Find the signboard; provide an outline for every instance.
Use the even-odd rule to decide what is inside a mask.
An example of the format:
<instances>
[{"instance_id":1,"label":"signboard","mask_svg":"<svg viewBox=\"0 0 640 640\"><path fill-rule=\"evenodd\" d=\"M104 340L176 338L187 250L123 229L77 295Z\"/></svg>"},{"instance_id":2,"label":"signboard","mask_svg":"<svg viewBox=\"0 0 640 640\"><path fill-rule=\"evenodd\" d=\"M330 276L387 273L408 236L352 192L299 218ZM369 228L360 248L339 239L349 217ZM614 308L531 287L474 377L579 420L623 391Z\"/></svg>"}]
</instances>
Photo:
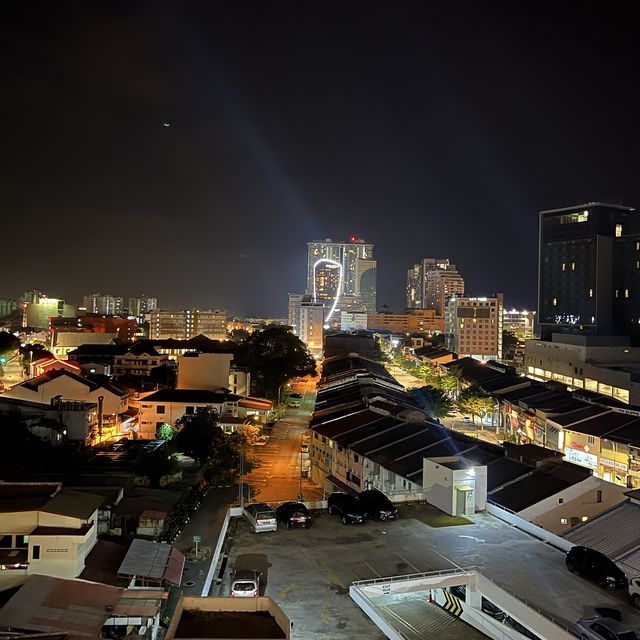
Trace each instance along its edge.
<instances>
[{"instance_id":1,"label":"signboard","mask_svg":"<svg viewBox=\"0 0 640 640\"><path fill-rule=\"evenodd\" d=\"M391 589L391 585L389 584L383 584L382 587L382 591L383 595L388 594L390 594Z\"/></svg>"},{"instance_id":2,"label":"signboard","mask_svg":"<svg viewBox=\"0 0 640 640\"><path fill-rule=\"evenodd\" d=\"M601 458L600 461L603 466L605 466L616 469L626 472L628 469L627 465L616 461L604 458Z\"/></svg>"},{"instance_id":3,"label":"signboard","mask_svg":"<svg viewBox=\"0 0 640 640\"><path fill-rule=\"evenodd\" d=\"M201 536L199 535L194 535L193 537L193 541L194 543L198 543L201 542Z\"/></svg>"},{"instance_id":4,"label":"signboard","mask_svg":"<svg viewBox=\"0 0 640 640\"><path fill-rule=\"evenodd\" d=\"M565 459L570 462L593 469L597 469L598 463L597 456L585 452L571 447L565 447Z\"/></svg>"}]
</instances>

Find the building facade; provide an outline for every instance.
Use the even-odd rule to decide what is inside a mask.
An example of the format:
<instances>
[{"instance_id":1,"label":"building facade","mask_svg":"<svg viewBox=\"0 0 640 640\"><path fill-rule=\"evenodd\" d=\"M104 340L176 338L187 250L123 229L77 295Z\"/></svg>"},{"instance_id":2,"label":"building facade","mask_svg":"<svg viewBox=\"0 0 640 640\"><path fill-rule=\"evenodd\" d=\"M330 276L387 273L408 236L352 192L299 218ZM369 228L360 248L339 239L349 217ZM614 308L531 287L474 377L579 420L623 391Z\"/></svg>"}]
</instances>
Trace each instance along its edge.
<instances>
[{"instance_id":1,"label":"building facade","mask_svg":"<svg viewBox=\"0 0 640 640\"><path fill-rule=\"evenodd\" d=\"M591 335L614 335L630 328L624 313L629 311L629 304L622 302L640 295L623 282L635 282L634 278L629 279L627 265L633 276L640 265L640 244L634 247L634 240L627 244L621 240L628 236L640 233L640 214L632 207L594 202L577 206L540 212L538 291L538 318L541 339L547 340L555 333L579 333ZM623 264L625 254L630 265ZM624 284L616 287L616 280Z\"/></svg>"},{"instance_id":2,"label":"building facade","mask_svg":"<svg viewBox=\"0 0 640 640\"><path fill-rule=\"evenodd\" d=\"M308 260L306 293L315 297L318 302L322 301L331 306L335 305L341 310L363 310L374 311L376 307L376 273L377 263L373 256L374 245L352 235L348 242L328 240L308 243Z\"/></svg>"},{"instance_id":3,"label":"building facade","mask_svg":"<svg viewBox=\"0 0 640 640\"><path fill-rule=\"evenodd\" d=\"M325 308L323 302L302 301L300 305L300 327L298 336L302 342L306 345L309 352L314 358L318 360L322 359L324 343Z\"/></svg>"},{"instance_id":4,"label":"building facade","mask_svg":"<svg viewBox=\"0 0 640 640\"><path fill-rule=\"evenodd\" d=\"M424 258L421 262L412 266L407 273L407 298L406 303L407 309L433 309L438 316L443 316L446 299L452 296L464 294L464 280L457 270L456 265L451 263L448 258Z\"/></svg>"},{"instance_id":5,"label":"building facade","mask_svg":"<svg viewBox=\"0 0 640 640\"><path fill-rule=\"evenodd\" d=\"M481 360L502 359L503 303L503 294L499 293L492 297L451 297L447 304L445 316L445 332L447 348L462 357L468 356Z\"/></svg>"},{"instance_id":6,"label":"building facade","mask_svg":"<svg viewBox=\"0 0 640 640\"><path fill-rule=\"evenodd\" d=\"M8 316L17 309L17 301L14 299L0 299L0 317Z\"/></svg>"},{"instance_id":7,"label":"building facade","mask_svg":"<svg viewBox=\"0 0 640 640\"><path fill-rule=\"evenodd\" d=\"M138 318L142 318L149 313L158 307L158 299L154 297L148 297L143 295L138 297L130 297L128 300L127 311L130 316L134 316Z\"/></svg>"},{"instance_id":8,"label":"building facade","mask_svg":"<svg viewBox=\"0 0 640 640\"><path fill-rule=\"evenodd\" d=\"M150 340L161 340L171 338L182 340L187 340L201 334L213 340L225 340L227 336L227 310L206 311L194 310L188 310L170 311L154 309L150 315Z\"/></svg>"}]
</instances>

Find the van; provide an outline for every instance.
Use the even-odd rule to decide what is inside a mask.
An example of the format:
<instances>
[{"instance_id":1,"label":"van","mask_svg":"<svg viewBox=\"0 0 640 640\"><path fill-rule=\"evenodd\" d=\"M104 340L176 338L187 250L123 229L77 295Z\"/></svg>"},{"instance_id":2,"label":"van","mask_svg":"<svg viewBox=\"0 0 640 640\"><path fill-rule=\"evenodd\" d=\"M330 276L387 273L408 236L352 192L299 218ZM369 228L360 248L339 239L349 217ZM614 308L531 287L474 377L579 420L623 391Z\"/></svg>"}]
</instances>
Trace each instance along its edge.
<instances>
[{"instance_id":1,"label":"van","mask_svg":"<svg viewBox=\"0 0 640 640\"><path fill-rule=\"evenodd\" d=\"M244 508L243 513L249 524L253 533L273 531L277 531L277 522L275 513L269 505L262 503L249 504Z\"/></svg>"}]
</instances>

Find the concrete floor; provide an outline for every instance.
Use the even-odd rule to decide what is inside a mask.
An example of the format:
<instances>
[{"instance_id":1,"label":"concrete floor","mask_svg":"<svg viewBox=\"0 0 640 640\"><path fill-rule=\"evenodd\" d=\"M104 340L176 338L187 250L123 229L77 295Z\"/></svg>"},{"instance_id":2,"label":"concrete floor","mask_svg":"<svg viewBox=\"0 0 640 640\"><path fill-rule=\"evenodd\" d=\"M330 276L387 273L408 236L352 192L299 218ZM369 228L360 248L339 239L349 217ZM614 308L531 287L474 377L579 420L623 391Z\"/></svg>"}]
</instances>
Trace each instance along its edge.
<instances>
[{"instance_id":1,"label":"concrete floor","mask_svg":"<svg viewBox=\"0 0 640 640\"><path fill-rule=\"evenodd\" d=\"M434 528L425 523L428 519L425 505L401 506L399 519L394 522L345 525L321 511L310 530L279 530L273 533L251 534L245 522L239 519L231 535L229 571L239 554L254 553L264 555L266 595L274 598L294 623L295 637L308 639L373 638L384 637L348 596L348 588L352 581L444 569L456 566L475 569L548 615L568 624L589 613L594 606L609 606L621 610L624 622L632 628L640 629L640 614L630 604L626 593L605 591L566 570L563 553L488 515L476 515L470 525ZM220 595L228 594L228 570L220 590ZM447 632L432 632L431 638L448 638Z\"/></svg>"}]
</instances>

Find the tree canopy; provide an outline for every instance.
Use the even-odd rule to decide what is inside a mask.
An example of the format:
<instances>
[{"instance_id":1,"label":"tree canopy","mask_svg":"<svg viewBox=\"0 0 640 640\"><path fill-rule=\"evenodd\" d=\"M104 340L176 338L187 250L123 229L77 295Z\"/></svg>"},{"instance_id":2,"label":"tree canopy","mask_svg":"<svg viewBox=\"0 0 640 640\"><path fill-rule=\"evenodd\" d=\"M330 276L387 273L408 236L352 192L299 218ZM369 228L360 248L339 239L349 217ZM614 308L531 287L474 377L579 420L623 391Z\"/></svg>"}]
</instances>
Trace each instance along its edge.
<instances>
[{"instance_id":1,"label":"tree canopy","mask_svg":"<svg viewBox=\"0 0 640 640\"><path fill-rule=\"evenodd\" d=\"M278 390L282 384L291 378L309 375L316 376L316 363L301 340L284 327L269 327L261 331L256 331L242 344L236 359L240 365L249 368L251 374L253 390L258 395L277 400Z\"/></svg>"},{"instance_id":2,"label":"tree canopy","mask_svg":"<svg viewBox=\"0 0 640 640\"><path fill-rule=\"evenodd\" d=\"M217 447L225 440L225 434L218 425L218 414L213 408L203 408L192 414L186 414L176 421L177 432L174 436L173 443L176 449L197 460L202 464L213 457Z\"/></svg>"},{"instance_id":3,"label":"tree canopy","mask_svg":"<svg viewBox=\"0 0 640 640\"><path fill-rule=\"evenodd\" d=\"M414 388L410 390L411 395L419 404L422 409L430 416L437 418L447 417L453 414L454 404L446 392L441 389L430 386L426 386L418 388Z\"/></svg>"},{"instance_id":4,"label":"tree canopy","mask_svg":"<svg viewBox=\"0 0 640 640\"><path fill-rule=\"evenodd\" d=\"M471 386L462 391L458 400L458 404L459 410L463 413L468 413L472 416L478 416L482 417L493 410L494 402L490 396L480 388L476 386Z\"/></svg>"}]
</instances>

